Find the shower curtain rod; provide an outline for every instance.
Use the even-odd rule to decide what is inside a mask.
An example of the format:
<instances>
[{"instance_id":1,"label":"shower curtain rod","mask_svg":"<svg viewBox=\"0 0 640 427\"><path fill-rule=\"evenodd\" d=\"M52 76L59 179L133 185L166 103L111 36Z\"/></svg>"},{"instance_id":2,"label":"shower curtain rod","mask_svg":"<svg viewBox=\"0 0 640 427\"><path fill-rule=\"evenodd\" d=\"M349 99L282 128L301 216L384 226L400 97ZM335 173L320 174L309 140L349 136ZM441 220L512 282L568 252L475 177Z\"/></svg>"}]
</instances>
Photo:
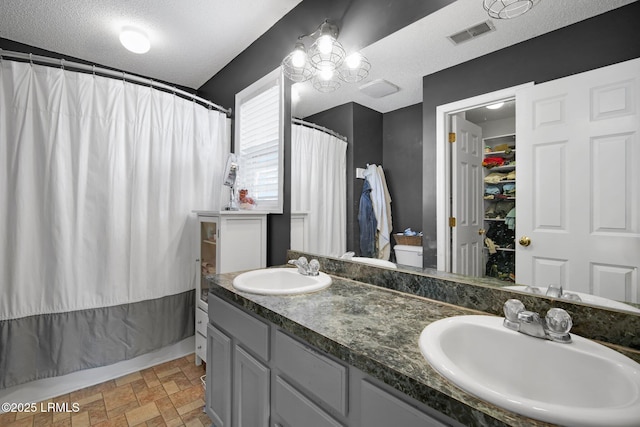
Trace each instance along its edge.
<instances>
[{"instance_id":1,"label":"shower curtain rod","mask_svg":"<svg viewBox=\"0 0 640 427\"><path fill-rule=\"evenodd\" d=\"M292 117L292 123L313 128L321 131L325 133L329 134L346 142L348 142L347 137L343 136L336 132L330 129L317 125L313 123L302 120L294 117L293 119Z\"/></svg>"},{"instance_id":2,"label":"shower curtain rod","mask_svg":"<svg viewBox=\"0 0 640 427\"><path fill-rule=\"evenodd\" d=\"M224 113L230 118L232 112L231 108L227 109L198 96L172 86L149 79L119 71L109 69L94 65L89 65L63 59L59 59L28 53L4 50L0 48L0 61L4 58L24 60L32 63L36 62L46 65L59 66L62 68L69 67L78 70L89 72L95 74L96 72L104 76L116 78L143 85L148 85L152 87L173 93L180 96L200 103Z\"/></svg>"}]
</instances>

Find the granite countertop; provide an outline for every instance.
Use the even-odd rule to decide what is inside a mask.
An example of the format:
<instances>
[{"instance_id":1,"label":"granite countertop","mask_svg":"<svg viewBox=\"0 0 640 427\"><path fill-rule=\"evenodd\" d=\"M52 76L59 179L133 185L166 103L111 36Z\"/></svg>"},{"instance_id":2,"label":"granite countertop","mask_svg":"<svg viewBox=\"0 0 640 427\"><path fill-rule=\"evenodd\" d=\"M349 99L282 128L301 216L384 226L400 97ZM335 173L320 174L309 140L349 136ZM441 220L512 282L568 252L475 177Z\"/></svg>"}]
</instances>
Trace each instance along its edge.
<instances>
[{"instance_id":1,"label":"granite countertop","mask_svg":"<svg viewBox=\"0 0 640 427\"><path fill-rule=\"evenodd\" d=\"M476 398L459 389L433 370L421 353L418 344L420 333L430 322L453 316L485 313L448 304L335 276L331 286L324 290L309 294L285 296L267 296L236 291L231 284L236 274L229 273L214 276L210 281L210 292L237 304L332 355L468 426L548 426L549 424L515 414Z\"/></svg>"}]
</instances>

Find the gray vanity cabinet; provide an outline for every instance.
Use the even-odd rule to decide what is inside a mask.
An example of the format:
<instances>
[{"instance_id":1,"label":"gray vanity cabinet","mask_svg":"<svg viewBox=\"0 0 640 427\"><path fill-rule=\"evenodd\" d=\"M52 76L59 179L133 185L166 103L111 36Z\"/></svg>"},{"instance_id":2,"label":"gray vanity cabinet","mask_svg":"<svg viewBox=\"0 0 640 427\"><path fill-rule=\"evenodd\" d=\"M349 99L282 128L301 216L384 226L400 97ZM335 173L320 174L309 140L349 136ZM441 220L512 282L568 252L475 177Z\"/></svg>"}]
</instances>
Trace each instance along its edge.
<instances>
[{"instance_id":1,"label":"gray vanity cabinet","mask_svg":"<svg viewBox=\"0 0 640 427\"><path fill-rule=\"evenodd\" d=\"M210 296L209 301L208 349L207 358L206 402L205 410L212 420L215 427L268 427L270 416L270 379L269 356L269 325L221 299Z\"/></svg>"},{"instance_id":2,"label":"gray vanity cabinet","mask_svg":"<svg viewBox=\"0 0 640 427\"><path fill-rule=\"evenodd\" d=\"M216 427L439 427L459 424L355 368L315 348L269 323L220 298L209 294L209 309L206 411Z\"/></svg>"}]
</instances>

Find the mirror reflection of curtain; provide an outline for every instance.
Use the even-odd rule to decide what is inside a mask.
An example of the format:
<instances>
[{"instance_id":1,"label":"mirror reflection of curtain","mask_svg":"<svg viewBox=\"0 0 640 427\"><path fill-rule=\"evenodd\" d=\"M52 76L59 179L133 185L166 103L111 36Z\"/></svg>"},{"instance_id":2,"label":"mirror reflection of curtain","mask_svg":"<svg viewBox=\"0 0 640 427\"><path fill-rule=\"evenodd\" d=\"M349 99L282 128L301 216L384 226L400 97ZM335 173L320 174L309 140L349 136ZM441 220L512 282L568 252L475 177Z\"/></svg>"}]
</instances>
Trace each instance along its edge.
<instances>
[{"instance_id":1,"label":"mirror reflection of curtain","mask_svg":"<svg viewBox=\"0 0 640 427\"><path fill-rule=\"evenodd\" d=\"M37 65L0 60L0 262L0 348L7 349L0 357L0 367L12 374L0 379L0 388L39 377L55 375L125 359L177 341L193 333L193 308L195 228L189 213L194 209L219 210L225 156L229 149L229 128L226 116L169 93L120 80Z\"/></svg>"},{"instance_id":2,"label":"mirror reflection of curtain","mask_svg":"<svg viewBox=\"0 0 640 427\"><path fill-rule=\"evenodd\" d=\"M319 130L300 125L292 125L292 140L291 157L292 171L291 206L292 212L308 212L309 241L308 252L329 256L340 256L346 252L346 156L347 142Z\"/></svg>"}]
</instances>

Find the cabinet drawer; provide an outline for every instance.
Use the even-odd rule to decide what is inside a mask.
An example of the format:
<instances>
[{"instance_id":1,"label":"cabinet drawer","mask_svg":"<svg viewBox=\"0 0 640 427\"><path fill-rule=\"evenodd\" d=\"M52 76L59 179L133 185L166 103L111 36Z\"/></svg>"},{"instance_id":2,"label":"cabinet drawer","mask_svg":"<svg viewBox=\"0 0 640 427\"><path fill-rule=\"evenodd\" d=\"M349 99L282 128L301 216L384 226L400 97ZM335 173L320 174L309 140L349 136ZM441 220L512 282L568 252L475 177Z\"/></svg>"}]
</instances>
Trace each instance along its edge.
<instances>
[{"instance_id":1,"label":"cabinet drawer","mask_svg":"<svg viewBox=\"0 0 640 427\"><path fill-rule=\"evenodd\" d=\"M280 377L277 377L275 391L275 414L290 426L338 427L342 427L339 423L312 402L305 397L297 390Z\"/></svg>"},{"instance_id":2,"label":"cabinet drawer","mask_svg":"<svg viewBox=\"0 0 640 427\"><path fill-rule=\"evenodd\" d=\"M343 366L278 330L276 334L275 345L275 354L276 362L281 372L294 381L304 390L320 400L342 415L347 416L347 387L348 375L347 368Z\"/></svg>"},{"instance_id":3,"label":"cabinet drawer","mask_svg":"<svg viewBox=\"0 0 640 427\"><path fill-rule=\"evenodd\" d=\"M210 295L208 305L209 318L211 322L227 332L230 335L234 337L246 348L252 351L265 361L269 361L269 327L267 323L261 321L237 308L217 297Z\"/></svg>"},{"instance_id":4,"label":"cabinet drawer","mask_svg":"<svg viewBox=\"0 0 640 427\"><path fill-rule=\"evenodd\" d=\"M361 425L369 427L385 427L392 426L415 427L446 427L443 423L378 387L366 381L361 381Z\"/></svg>"},{"instance_id":5,"label":"cabinet drawer","mask_svg":"<svg viewBox=\"0 0 640 427\"><path fill-rule=\"evenodd\" d=\"M195 315L195 327L196 331L204 336L208 335L207 334L207 325L208 321L207 312L197 307Z\"/></svg>"},{"instance_id":6,"label":"cabinet drawer","mask_svg":"<svg viewBox=\"0 0 640 427\"><path fill-rule=\"evenodd\" d=\"M196 332L195 337L195 346L196 348L195 352L197 356L206 361L206 337L202 335L198 332Z\"/></svg>"}]
</instances>

